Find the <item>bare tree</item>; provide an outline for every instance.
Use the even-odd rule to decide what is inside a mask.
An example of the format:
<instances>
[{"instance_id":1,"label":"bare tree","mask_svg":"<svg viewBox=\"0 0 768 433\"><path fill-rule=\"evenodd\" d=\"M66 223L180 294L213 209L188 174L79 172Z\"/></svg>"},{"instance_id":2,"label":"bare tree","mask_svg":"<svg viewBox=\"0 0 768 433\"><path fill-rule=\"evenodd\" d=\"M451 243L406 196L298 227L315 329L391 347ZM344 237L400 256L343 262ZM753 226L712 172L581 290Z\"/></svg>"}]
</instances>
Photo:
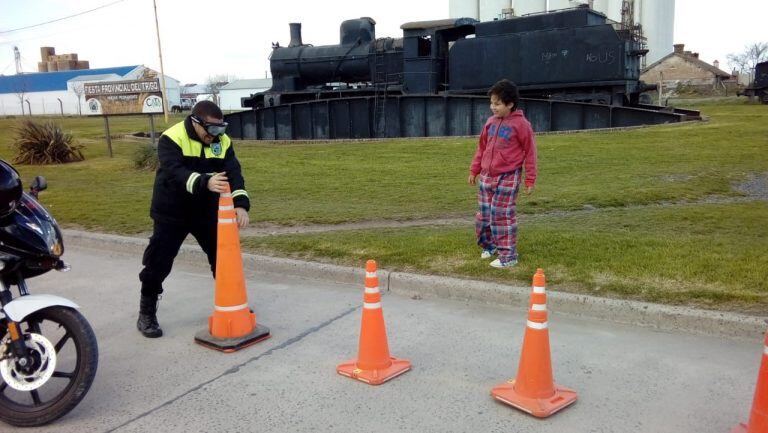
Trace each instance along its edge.
<instances>
[{"instance_id":1,"label":"bare tree","mask_svg":"<svg viewBox=\"0 0 768 433\"><path fill-rule=\"evenodd\" d=\"M25 99L25 95L28 89L28 86L26 78L23 73L18 74L19 79L13 84L13 90L19 99L21 107L21 112L23 117L25 114L24 103ZM29 114L31 115L31 110Z\"/></svg>"},{"instance_id":2,"label":"bare tree","mask_svg":"<svg viewBox=\"0 0 768 433\"><path fill-rule=\"evenodd\" d=\"M741 73L751 73L757 64L768 59L768 42L756 42L755 43L745 46L744 52L728 54L726 57L729 64Z\"/></svg>"},{"instance_id":3,"label":"bare tree","mask_svg":"<svg viewBox=\"0 0 768 433\"><path fill-rule=\"evenodd\" d=\"M220 103L219 93L221 88L228 83L237 79L236 75L224 74L218 74L207 77L209 78L206 81L205 85L207 92L213 95L214 101L217 105Z\"/></svg>"},{"instance_id":4,"label":"bare tree","mask_svg":"<svg viewBox=\"0 0 768 433\"><path fill-rule=\"evenodd\" d=\"M82 115L81 102L81 100L85 92L84 89L84 83L82 82L75 82L72 86L72 91L74 92L78 99L78 115Z\"/></svg>"}]
</instances>

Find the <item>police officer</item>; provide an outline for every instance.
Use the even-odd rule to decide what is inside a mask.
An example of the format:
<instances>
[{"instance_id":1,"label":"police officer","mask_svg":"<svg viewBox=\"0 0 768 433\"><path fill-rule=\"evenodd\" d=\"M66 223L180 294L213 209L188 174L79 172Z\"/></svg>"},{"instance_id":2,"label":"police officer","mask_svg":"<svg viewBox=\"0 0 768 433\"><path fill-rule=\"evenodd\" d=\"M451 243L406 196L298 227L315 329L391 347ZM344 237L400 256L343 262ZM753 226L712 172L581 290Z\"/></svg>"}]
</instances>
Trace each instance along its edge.
<instances>
[{"instance_id":1,"label":"police officer","mask_svg":"<svg viewBox=\"0 0 768 433\"><path fill-rule=\"evenodd\" d=\"M201 101L195 105L190 116L183 121L171 127L162 134L158 144L159 167L156 174L150 213L154 222L153 231L143 257L143 269L140 273L141 289L140 307L137 328L145 337L155 338L163 335L157 319L158 300L163 290L162 283L171 271L174 260L185 238L191 233L206 254L212 271L215 277L218 198L229 183L235 208L238 227L243 228L248 225L249 198L244 186L244 179L230 139L225 133L227 123L223 122L223 114L217 105L210 101Z\"/></svg>"}]
</instances>

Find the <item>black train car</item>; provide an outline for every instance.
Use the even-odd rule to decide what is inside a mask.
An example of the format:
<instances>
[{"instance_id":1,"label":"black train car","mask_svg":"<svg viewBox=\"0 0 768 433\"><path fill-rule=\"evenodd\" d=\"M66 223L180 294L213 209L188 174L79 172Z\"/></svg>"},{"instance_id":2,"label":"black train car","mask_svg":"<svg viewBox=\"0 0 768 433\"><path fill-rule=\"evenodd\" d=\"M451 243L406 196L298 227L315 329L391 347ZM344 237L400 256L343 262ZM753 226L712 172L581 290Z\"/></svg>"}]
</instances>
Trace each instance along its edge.
<instances>
[{"instance_id":1,"label":"black train car","mask_svg":"<svg viewBox=\"0 0 768 433\"><path fill-rule=\"evenodd\" d=\"M479 23L475 26L475 38L458 40L450 50L450 89L454 92L466 91L481 92L501 78L510 78L517 84L524 96L617 105L637 104L639 94L648 89L639 80L641 59L647 52L640 37L628 31L620 31L602 14L587 8L580 8L557 13L533 15L528 17Z\"/></svg>"},{"instance_id":2,"label":"black train car","mask_svg":"<svg viewBox=\"0 0 768 433\"><path fill-rule=\"evenodd\" d=\"M755 73L753 82L739 94L750 97L756 97L764 104L768 104L768 61L756 64Z\"/></svg>"},{"instance_id":3,"label":"black train car","mask_svg":"<svg viewBox=\"0 0 768 433\"><path fill-rule=\"evenodd\" d=\"M521 105L537 131L583 129L675 122L698 117L698 112L673 110L638 104L639 95L647 88L639 79L641 58L646 52L638 34L610 21L602 14L586 7L488 22L465 18L407 23L402 26L403 39L375 38L375 22L370 17L344 21L340 28L340 44L316 47L302 43L299 24L291 24L291 43L286 47L274 46L270 60L274 86L269 90L243 99L243 106L254 110L228 115L233 137L261 139L308 139L464 135L477 134L489 114L486 91L498 79L507 78L517 83L524 99Z\"/></svg>"}]
</instances>

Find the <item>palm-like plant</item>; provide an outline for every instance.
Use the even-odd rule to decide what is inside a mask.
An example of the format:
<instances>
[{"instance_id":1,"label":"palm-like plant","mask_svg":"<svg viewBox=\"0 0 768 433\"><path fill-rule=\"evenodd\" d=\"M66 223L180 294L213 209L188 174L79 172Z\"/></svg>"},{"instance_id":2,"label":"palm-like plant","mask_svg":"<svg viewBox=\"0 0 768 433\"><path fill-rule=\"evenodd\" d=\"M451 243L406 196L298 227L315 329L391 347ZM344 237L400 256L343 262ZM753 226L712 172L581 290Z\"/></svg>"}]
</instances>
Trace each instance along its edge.
<instances>
[{"instance_id":1,"label":"palm-like plant","mask_svg":"<svg viewBox=\"0 0 768 433\"><path fill-rule=\"evenodd\" d=\"M12 163L37 165L74 162L85 160L81 151L82 145L74 144L72 135L65 132L51 120L41 124L28 120L24 120L15 127L16 136L10 147L16 152Z\"/></svg>"}]
</instances>

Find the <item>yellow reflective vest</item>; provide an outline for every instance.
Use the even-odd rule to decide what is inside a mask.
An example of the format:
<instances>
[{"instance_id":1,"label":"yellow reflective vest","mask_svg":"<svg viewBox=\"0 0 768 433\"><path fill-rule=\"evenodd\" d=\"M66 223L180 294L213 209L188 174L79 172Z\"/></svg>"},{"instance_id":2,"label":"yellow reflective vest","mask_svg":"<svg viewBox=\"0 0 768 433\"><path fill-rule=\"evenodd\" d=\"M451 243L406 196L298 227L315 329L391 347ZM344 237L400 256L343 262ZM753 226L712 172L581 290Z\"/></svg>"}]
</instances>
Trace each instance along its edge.
<instances>
[{"instance_id":1,"label":"yellow reflective vest","mask_svg":"<svg viewBox=\"0 0 768 433\"><path fill-rule=\"evenodd\" d=\"M150 212L151 217L158 221L195 224L200 223L215 223L218 206L218 195L208 190L207 183L213 173L225 172L229 181L235 206L249 210L250 204L241 171L240 165L235 155L231 139L225 134L219 137L219 141L206 145L199 140L188 116L184 121L177 123L164 132L158 141L158 151L159 165L156 175Z\"/></svg>"}]
</instances>

